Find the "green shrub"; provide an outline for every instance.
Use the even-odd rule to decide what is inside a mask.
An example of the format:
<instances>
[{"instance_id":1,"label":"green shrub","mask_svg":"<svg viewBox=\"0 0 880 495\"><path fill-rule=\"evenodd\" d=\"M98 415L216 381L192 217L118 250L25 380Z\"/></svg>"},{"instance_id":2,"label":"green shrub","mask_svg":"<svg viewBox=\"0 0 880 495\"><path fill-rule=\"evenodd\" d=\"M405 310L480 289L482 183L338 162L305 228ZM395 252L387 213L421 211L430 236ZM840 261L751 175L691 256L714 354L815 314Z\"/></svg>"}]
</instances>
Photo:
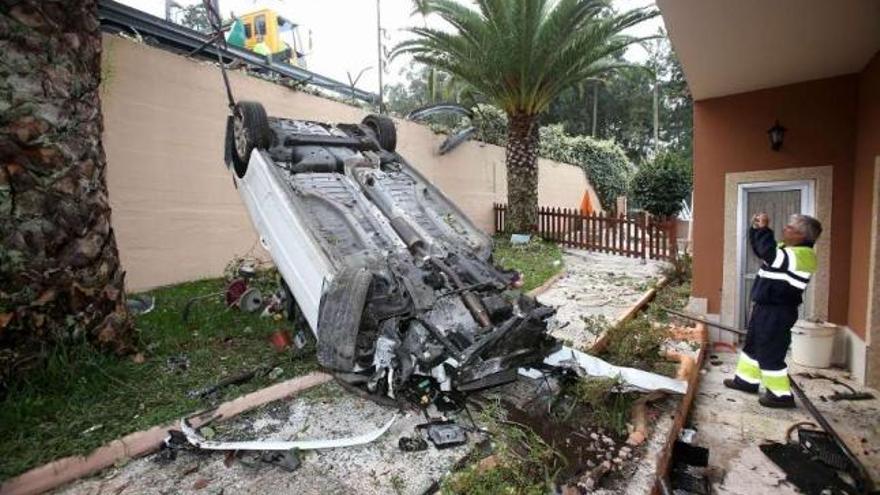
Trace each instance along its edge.
<instances>
[{"instance_id":1,"label":"green shrub","mask_svg":"<svg viewBox=\"0 0 880 495\"><path fill-rule=\"evenodd\" d=\"M628 182L634 171L634 167L621 147L612 140L599 140L586 136L572 136L565 133L562 124L556 124L540 128L540 156L558 161L580 166L584 171L590 183L594 188L604 208L612 209L618 196L626 195Z\"/></svg>"},{"instance_id":2,"label":"green shrub","mask_svg":"<svg viewBox=\"0 0 880 495\"><path fill-rule=\"evenodd\" d=\"M681 202L690 194L692 187L692 175L690 163L685 157L674 153L662 153L653 160L642 165L633 177L630 185L631 197L636 204L654 215L667 216L677 215L681 208Z\"/></svg>"}]
</instances>

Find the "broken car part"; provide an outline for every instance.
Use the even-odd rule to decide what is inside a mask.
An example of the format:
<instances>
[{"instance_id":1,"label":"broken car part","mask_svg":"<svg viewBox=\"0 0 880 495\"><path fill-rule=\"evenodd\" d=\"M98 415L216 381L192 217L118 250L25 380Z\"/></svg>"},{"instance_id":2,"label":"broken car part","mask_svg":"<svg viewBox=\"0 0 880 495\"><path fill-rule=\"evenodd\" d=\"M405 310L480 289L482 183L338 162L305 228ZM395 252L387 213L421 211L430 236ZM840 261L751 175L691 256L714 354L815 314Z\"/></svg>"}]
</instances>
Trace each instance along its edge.
<instances>
[{"instance_id":1,"label":"broken car part","mask_svg":"<svg viewBox=\"0 0 880 495\"><path fill-rule=\"evenodd\" d=\"M441 114L457 114L469 118L473 118L473 112L465 107L455 103L438 103L424 106L414 110L406 115L406 119L416 121L423 120L429 116Z\"/></svg>"},{"instance_id":2,"label":"broken car part","mask_svg":"<svg viewBox=\"0 0 880 495\"><path fill-rule=\"evenodd\" d=\"M570 369L580 376L598 376L612 378L619 378L623 383L623 390L654 391L662 391L679 394L686 394L688 385L686 381L672 378L638 369L615 366L601 359L565 346L545 359L543 363L550 366ZM536 369L521 369L519 374L535 379L542 377L542 372Z\"/></svg>"},{"instance_id":3,"label":"broken car part","mask_svg":"<svg viewBox=\"0 0 880 495\"><path fill-rule=\"evenodd\" d=\"M423 430L428 439L433 443L436 448L441 449L449 448L461 445L467 443L467 437L466 430L462 427L450 421L435 421L415 426L419 430Z\"/></svg>"},{"instance_id":4,"label":"broken car part","mask_svg":"<svg viewBox=\"0 0 880 495\"><path fill-rule=\"evenodd\" d=\"M849 468L847 472L854 480L859 490L864 493L871 493L874 488L874 483L864 466L825 418L806 395L798 383L791 377L789 377L791 389L821 428L830 435L834 442L849 461Z\"/></svg>"},{"instance_id":5,"label":"broken car part","mask_svg":"<svg viewBox=\"0 0 880 495\"><path fill-rule=\"evenodd\" d=\"M290 441L271 440L239 441L215 441L204 439L184 418L180 422L180 428L189 443L196 447L206 450L246 450L269 451L314 450L350 447L370 443L376 440L386 432L401 415L395 414L385 425L378 429L364 434L346 438Z\"/></svg>"},{"instance_id":6,"label":"broken car part","mask_svg":"<svg viewBox=\"0 0 880 495\"><path fill-rule=\"evenodd\" d=\"M445 114L453 114L465 117L473 121L473 112L469 109L455 103L440 103L428 105L412 111L406 117L408 120L419 121L434 115ZM449 135L438 148L438 154L443 155L451 151L468 140L476 134L477 130L474 126L469 126Z\"/></svg>"}]
</instances>

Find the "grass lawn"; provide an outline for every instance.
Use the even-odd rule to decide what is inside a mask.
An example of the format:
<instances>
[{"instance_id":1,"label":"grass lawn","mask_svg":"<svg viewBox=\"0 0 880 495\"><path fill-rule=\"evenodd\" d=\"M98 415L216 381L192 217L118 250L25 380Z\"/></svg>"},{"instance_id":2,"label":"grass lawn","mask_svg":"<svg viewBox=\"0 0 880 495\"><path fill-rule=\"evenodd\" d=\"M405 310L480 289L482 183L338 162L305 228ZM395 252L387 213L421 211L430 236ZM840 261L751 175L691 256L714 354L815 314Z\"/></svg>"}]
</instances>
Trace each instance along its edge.
<instances>
[{"instance_id":1,"label":"grass lawn","mask_svg":"<svg viewBox=\"0 0 880 495\"><path fill-rule=\"evenodd\" d=\"M0 481L55 459L88 452L112 440L133 432L168 422L218 403L317 368L314 349L309 347L297 357L290 353L278 354L267 341L268 335L277 328L294 329L288 321L279 322L226 308L220 296L203 299L194 305L186 325L182 320L182 311L188 300L194 297L224 291L223 279L209 279L162 288L149 292L156 300L156 309L135 321L145 362L96 353L83 343L56 349L41 369L33 370L18 382L11 384L0 404ZM525 277L525 291L537 287L562 269L562 253L557 245L536 240L525 245L511 245L507 239L496 239L495 262L506 268L521 271ZM221 380L266 365L281 368L281 374L272 378L263 373L246 383L225 387L209 399L191 398L187 392L209 386Z\"/></svg>"},{"instance_id":2,"label":"grass lawn","mask_svg":"<svg viewBox=\"0 0 880 495\"><path fill-rule=\"evenodd\" d=\"M504 268L516 270L522 273L524 277L524 291L528 291L537 287L562 270L563 265L562 260L562 250L558 245L535 238L527 244L514 245L509 242L509 237L495 237L494 262Z\"/></svg>"},{"instance_id":3,"label":"grass lawn","mask_svg":"<svg viewBox=\"0 0 880 495\"><path fill-rule=\"evenodd\" d=\"M168 422L217 403L317 368L313 349L306 349L299 358L289 352L278 354L268 342L266 337L277 328L293 329L288 321L279 322L226 308L219 296L203 300L195 304L185 325L180 312L191 297L223 291L223 279L209 279L163 288L150 292L156 299L156 309L135 319L145 361L139 364L131 360L95 353L82 344L56 350L42 369L34 371L18 383L12 384L0 408L0 481L57 458L85 453L125 434ZM221 379L270 364L284 371L272 380L265 373L241 385L225 387L210 399L189 398L186 392L214 384ZM186 370L174 363L188 362Z\"/></svg>"}]
</instances>

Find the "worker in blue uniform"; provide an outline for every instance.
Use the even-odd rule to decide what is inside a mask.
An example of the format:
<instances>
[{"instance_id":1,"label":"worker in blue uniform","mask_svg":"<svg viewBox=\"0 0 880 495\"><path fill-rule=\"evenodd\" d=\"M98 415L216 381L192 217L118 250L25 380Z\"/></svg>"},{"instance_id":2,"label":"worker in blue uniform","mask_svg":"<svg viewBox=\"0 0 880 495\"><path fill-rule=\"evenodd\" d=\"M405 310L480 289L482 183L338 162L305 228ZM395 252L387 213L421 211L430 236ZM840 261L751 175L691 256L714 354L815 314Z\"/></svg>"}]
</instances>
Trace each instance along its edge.
<instances>
[{"instance_id":1,"label":"worker in blue uniform","mask_svg":"<svg viewBox=\"0 0 880 495\"><path fill-rule=\"evenodd\" d=\"M792 215L788 224L784 227L781 242L776 241L773 231L768 227L769 219L766 213L759 213L753 217L749 235L749 243L754 253L762 262L751 291L751 299L754 304L748 326L747 336L737 364L735 377L724 380L724 385L733 389L756 394L763 388L765 392L758 397L760 404L767 407L794 408L795 404L791 391L785 358L791 341L791 329L798 318L798 308L803 301L803 294L817 267L817 259L814 246L822 231L821 223L811 216L798 214Z\"/></svg>"}]
</instances>

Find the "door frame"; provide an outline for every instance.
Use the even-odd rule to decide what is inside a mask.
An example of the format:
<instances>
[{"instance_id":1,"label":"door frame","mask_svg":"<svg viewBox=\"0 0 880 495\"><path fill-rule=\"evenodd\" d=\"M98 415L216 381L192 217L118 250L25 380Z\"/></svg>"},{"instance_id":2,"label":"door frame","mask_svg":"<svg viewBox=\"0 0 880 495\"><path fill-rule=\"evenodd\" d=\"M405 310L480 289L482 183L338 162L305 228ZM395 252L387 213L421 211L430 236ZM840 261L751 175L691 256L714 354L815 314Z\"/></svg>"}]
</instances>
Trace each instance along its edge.
<instances>
[{"instance_id":1,"label":"door frame","mask_svg":"<svg viewBox=\"0 0 880 495\"><path fill-rule=\"evenodd\" d=\"M833 226L831 221L832 209L833 166L785 168L726 173L724 177L724 216L716 220L723 224L723 253L710 253L700 252L695 255L722 258L720 270L720 319L723 324L735 325L739 306L737 266L738 238L738 185L744 183L776 182L798 180L815 180L815 217L823 224L823 232L816 246L818 261L818 268L811 281L814 288L811 295L812 305L812 312L817 318L828 319L830 276L831 239L834 237ZM724 332L716 340L731 343L735 341L735 336ZM699 219L702 212L698 211L694 215ZM696 251L701 249L698 245Z\"/></svg>"},{"instance_id":2,"label":"door frame","mask_svg":"<svg viewBox=\"0 0 880 495\"><path fill-rule=\"evenodd\" d=\"M747 194L752 191L765 192L774 192L796 190L800 190L801 194L800 201L800 210L802 214L815 216L816 208L816 179L793 179L791 180L752 182L745 182L737 184L737 225L736 229L737 237L736 271L737 277L736 297L738 302L735 315L735 324L741 328L745 328L747 322L743 320L743 307L748 296L745 292L745 267L746 255L748 248L746 235L748 223L747 214ZM805 303L811 301L805 299Z\"/></svg>"}]
</instances>

